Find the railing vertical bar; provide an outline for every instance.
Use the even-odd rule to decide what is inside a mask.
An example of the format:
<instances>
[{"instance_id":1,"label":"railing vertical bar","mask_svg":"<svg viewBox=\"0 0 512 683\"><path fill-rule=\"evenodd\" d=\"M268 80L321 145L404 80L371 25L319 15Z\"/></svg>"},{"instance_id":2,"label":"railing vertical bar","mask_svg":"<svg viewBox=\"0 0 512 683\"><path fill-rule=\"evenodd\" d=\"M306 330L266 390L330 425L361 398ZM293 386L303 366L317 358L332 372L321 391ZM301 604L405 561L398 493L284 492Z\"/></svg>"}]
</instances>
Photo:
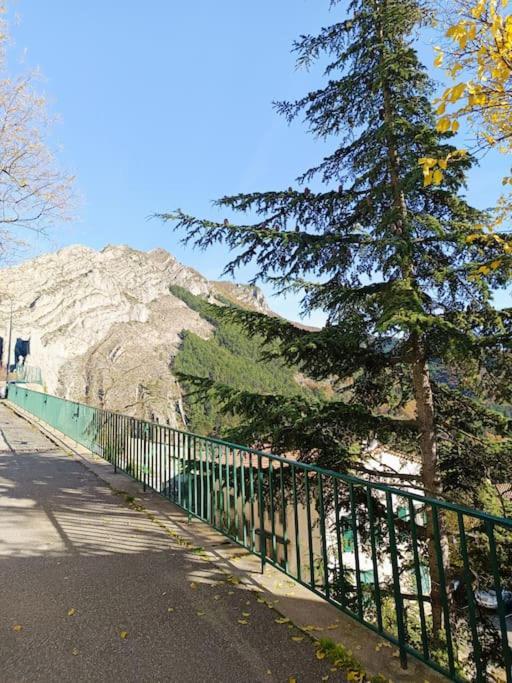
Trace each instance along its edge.
<instances>
[{"instance_id":1,"label":"railing vertical bar","mask_svg":"<svg viewBox=\"0 0 512 683\"><path fill-rule=\"evenodd\" d=\"M448 657L449 671L451 676L454 676L456 672L452 638L451 632L450 613L446 585L446 581L444 564L438 511L436 505L431 505L434 540L436 551L438 571L439 573L439 586L443 613L444 621L444 628L446 636L446 642Z\"/></svg>"},{"instance_id":2,"label":"railing vertical bar","mask_svg":"<svg viewBox=\"0 0 512 683\"><path fill-rule=\"evenodd\" d=\"M299 522L298 507L297 490L296 471L296 467L292 464L292 491L294 515L295 548L296 571L297 579L301 582L301 560L300 535Z\"/></svg>"},{"instance_id":3,"label":"railing vertical bar","mask_svg":"<svg viewBox=\"0 0 512 683\"><path fill-rule=\"evenodd\" d=\"M274 481L273 464L269 458L269 496L270 516L271 524L272 546L272 559L274 563L277 563L277 543L275 525L274 493L273 479Z\"/></svg>"},{"instance_id":4,"label":"railing vertical bar","mask_svg":"<svg viewBox=\"0 0 512 683\"><path fill-rule=\"evenodd\" d=\"M325 518L324 496L322 476L319 471L317 474L317 481L319 505L320 529L323 569L324 583L324 592L328 600L330 597L329 570L327 547L326 529Z\"/></svg>"},{"instance_id":5,"label":"railing vertical bar","mask_svg":"<svg viewBox=\"0 0 512 683\"><path fill-rule=\"evenodd\" d=\"M343 551L340 524L340 514L339 493L338 486L339 484L337 479L334 480L334 501L335 523L336 542L338 561L338 577L340 596L340 603L344 608L346 605L345 585L344 574Z\"/></svg>"},{"instance_id":6,"label":"railing vertical bar","mask_svg":"<svg viewBox=\"0 0 512 683\"><path fill-rule=\"evenodd\" d=\"M222 452L220 444L217 448L218 458L219 487L219 523L218 525L221 530L223 527L224 503L224 487L222 469Z\"/></svg>"},{"instance_id":7,"label":"railing vertical bar","mask_svg":"<svg viewBox=\"0 0 512 683\"><path fill-rule=\"evenodd\" d=\"M310 493L310 489L308 472L305 472L305 490L306 508L307 520L308 542L308 549L310 568L309 567L310 581L310 585L315 590L316 582L315 578L314 561L312 530L311 508Z\"/></svg>"},{"instance_id":8,"label":"railing vertical bar","mask_svg":"<svg viewBox=\"0 0 512 683\"><path fill-rule=\"evenodd\" d=\"M185 470L183 462L184 452L184 441L185 435L178 432L177 437L177 468L178 474L177 478L178 484L178 501L180 506L183 506L183 479L185 475Z\"/></svg>"},{"instance_id":9,"label":"railing vertical bar","mask_svg":"<svg viewBox=\"0 0 512 683\"><path fill-rule=\"evenodd\" d=\"M396 612L400 659L403 669L407 668L407 653L405 648L406 640L403 603L400 582L396 536L394 517L392 494L387 490L386 495L387 521L388 523L390 549L393 577L393 588Z\"/></svg>"},{"instance_id":10,"label":"railing vertical bar","mask_svg":"<svg viewBox=\"0 0 512 683\"><path fill-rule=\"evenodd\" d=\"M254 502L255 495L254 482L253 459L252 452L249 455L249 476L250 498L250 537L251 549L254 553L256 546L256 534Z\"/></svg>"},{"instance_id":11,"label":"railing vertical bar","mask_svg":"<svg viewBox=\"0 0 512 683\"><path fill-rule=\"evenodd\" d=\"M234 518L235 530L234 534L237 541L240 539L239 527L238 496L238 488L239 490L238 481L238 467L236 457L236 453L235 449L231 449L231 455L233 471L233 479L234 501Z\"/></svg>"},{"instance_id":12,"label":"railing vertical bar","mask_svg":"<svg viewBox=\"0 0 512 683\"><path fill-rule=\"evenodd\" d=\"M422 645L423 657L427 662L429 658L429 643L427 627L424 604L421 571L421 566L418 548L418 540L416 520L416 510L413 499L409 499L409 513L410 519L411 537L416 585L418 596L418 605L420 617L420 625L422 637Z\"/></svg>"},{"instance_id":13,"label":"railing vertical bar","mask_svg":"<svg viewBox=\"0 0 512 683\"><path fill-rule=\"evenodd\" d=\"M191 475L193 482L194 495L193 500L194 500L193 509L194 514L198 515L198 487L199 485L197 473L198 472L197 465L197 437L195 436L190 437L191 443L190 451L191 455L190 465L191 471Z\"/></svg>"},{"instance_id":14,"label":"railing vertical bar","mask_svg":"<svg viewBox=\"0 0 512 683\"><path fill-rule=\"evenodd\" d=\"M280 464L280 479L281 501L281 514L282 518L283 538L285 571L288 573L289 564L288 559L288 545L287 522L287 514L286 501L284 479L284 466L282 462Z\"/></svg>"},{"instance_id":15,"label":"railing vertical bar","mask_svg":"<svg viewBox=\"0 0 512 683\"><path fill-rule=\"evenodd\" d=\"M242 500L241 503L242 525L242 542L245 547L249 547L247 539L247 523L245 510L246 508L246 480L245 476L246 472L245 463L245 454L240 450L238 450L239 463L240 463L239 469L241 474L241 496Z\"/></svg>"},{"instance_id":16,"label":"railing vertical bar","mask_svg":"<svg viewBox=\"0 0 512 683\"><path fill-rule=\"evenodd\" d=\"M261 454L258 454L258 498L260 533L260 548L261 570L263 574L266 560L266 543L265 520L264 502L263 481L263 477L262 458Z\"/></svg>"},{"instance_id":17,"label":"railing vertical bar","mask_svg":"<svg viewBox=\"0 0 512 683\"><path fill-rule=\"evenodd\" d=\"M354 495L354 485L349 482L349 499L351 518L351 526L353 539L354 555L355 570L356 588L357 606L359 618L362 622L364 619L364 615L362 589L361 583L359 550L357 521L357 513Z\"/></svg>"},{"instance_id":18,"label":"railing vertical bar","mask_svg":"<svg viewBox=\"0 0 512 683\"><path fill-rule=\"evenodd\" d=\"M460 548L463 561L464 573L464 580L468 607L468 611L470 627L472 637L473 651L476 673L476 683L483 683L485 680L485 674L482 670L481 651L477 628L476 607L473 589L471 579L471 573L468 554L466 536L464 525L464 517L462 513L457 512Z\"/></svg>"},{"instance_id":19,"label":"railing vertical bar","mask_svg":"<svg viewBox=\"0 0 512 683\"><path fill-rule=\"evenodd\" d=\"M192 482L192 462L191 455L192 445L191 447L192 437L188 433L186 436L186 459L187 481L187 504L186 508L189 516L193 509ZM190 521L190 515L189 518Z\"/></svg>"},{"instance_id":20,"label":"railing vertical bar","mask_svg":"<svg viewBox=\"0 0 512 683\"><path fill-rule=\"evenodd\" d=\"M199 483L200 499L199 514L201 519L205 519L205 509L204 503L205 499L205 495L204 468L205 464L203 461L203 449L205 442L200 438L199 443ZM197 458L197 452L196 455Z\"/></svg>"},{"instance_id":21,"label":"railing vertical bar","mask_svg":"<svg viewBox=\"0 0 512 683\"><path fill-rule=\"evenodd\" d=\"M370 486L368 486L366 490L370 536L372 564L374 581L374 595L377 619L377 623L379 632L382 632L383 628L382 615L382 609L379 574L378 569L377 547L375 535L375 522L373 500Z\"/></svg>"}]
</instances>

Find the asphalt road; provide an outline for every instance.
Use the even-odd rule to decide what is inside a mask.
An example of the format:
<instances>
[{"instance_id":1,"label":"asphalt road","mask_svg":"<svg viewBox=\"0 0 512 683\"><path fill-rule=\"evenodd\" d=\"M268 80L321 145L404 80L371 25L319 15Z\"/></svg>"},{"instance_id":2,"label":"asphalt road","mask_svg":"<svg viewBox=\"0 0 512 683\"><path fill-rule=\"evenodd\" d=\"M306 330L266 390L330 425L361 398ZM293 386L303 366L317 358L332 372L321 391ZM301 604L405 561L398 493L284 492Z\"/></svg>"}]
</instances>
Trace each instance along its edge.
<instances>
[{"instance_id":1,"label":"asphalt road","mask_svg":"<svg viewBox=\"0 0 512 683\"><path fill-rule=\"evenodd\" d=\"M271 682L342 681L340 673L331 671L329 662L316 659L314 644L287 623L275 623L279 615L248 592L226 580L226 575L191 550L183 547L144 514L130 508L124 500L86 468L57 448L33 427L0 404L0 683L88 681Z\"/></svg>"}]
</instances>

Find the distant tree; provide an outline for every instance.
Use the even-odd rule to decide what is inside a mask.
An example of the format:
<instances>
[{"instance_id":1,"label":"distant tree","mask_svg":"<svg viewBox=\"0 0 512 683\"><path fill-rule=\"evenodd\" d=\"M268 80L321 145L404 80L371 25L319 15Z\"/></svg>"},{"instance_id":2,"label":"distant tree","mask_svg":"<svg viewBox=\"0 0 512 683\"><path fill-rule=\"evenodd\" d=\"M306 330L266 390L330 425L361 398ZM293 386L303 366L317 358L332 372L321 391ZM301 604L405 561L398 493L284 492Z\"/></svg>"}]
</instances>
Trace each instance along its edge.
<instances>
[{"instance_id":1,"label":"distant tree","mask_svg":"<svg viewBox=\"0 0 512 683\"><path fill-rule=\"evenodd\" d=\"M217 392L229 410L239 410L247 419L240 433L248 442L269 443L280 452L295 450L323 465L342 470L353 467L363 440L373 438L421 454L421 488L432 496L478 496L478 482L489 476L498 479L511 476L509 419L487 408L484 401L491 393L496 402L510 400L510 358L512 310L497 311L492 304L490 287L503 285L502 275L492 270L483 279L473 277L483 260L480 248L468 238L485 218L459 195L472 160L469 154L445 169L443 185L424 185L419 157L445 158L456 149L449 143L452 133L438 131L431 104L432 86L413 46L414 32L426 18L418 0L352 0L348 16L317 34L302 36L295 46L299 66L307 67L322 56L327 56L326 84L297 101L277 103L277 110L290 121L302 115L310 132L319 139L335 139L335 150L297 179L300 186L318 180L325 190L291 189L223 197L217 205L239 212L248 212L254 219L243 224L205 220L178 211L161 216L187 232L186 239L203 249L222 241L237 252L225 272L255 261L258 279L274 283L280 291L303 290L303 311L324 310L329 320L323 329L314 331L259 314L227 309L224 314L275 344L278 339L280 356L316 380L332 379L339 387L336 399L252 395L199 378L195 384L205 392ZM435 634L440 630L441 616L431 518L427 520ZM456 386L434 382L430 369L433 360L448 365L457 379Z\"/></svg>"},{"instance_id":2,"label":"distant tree","mask_svg":"<svg viewBox=\"0 0 512 683\"><path fill-rule=\"evenodd\" d=\"M56 221L66 219L71 202L72 177L60 170L47 143L46 134L51 121L47 113L45 99L33 89L35 75L30 72L13 78L7 74L6 51L8 42L7 23L3 18L0 22L0 255L8 253L16 243L21 241L22 228L41 233ZM0 4L0 13L5 13L5 7Z\"/></svg>"}]
</instances>

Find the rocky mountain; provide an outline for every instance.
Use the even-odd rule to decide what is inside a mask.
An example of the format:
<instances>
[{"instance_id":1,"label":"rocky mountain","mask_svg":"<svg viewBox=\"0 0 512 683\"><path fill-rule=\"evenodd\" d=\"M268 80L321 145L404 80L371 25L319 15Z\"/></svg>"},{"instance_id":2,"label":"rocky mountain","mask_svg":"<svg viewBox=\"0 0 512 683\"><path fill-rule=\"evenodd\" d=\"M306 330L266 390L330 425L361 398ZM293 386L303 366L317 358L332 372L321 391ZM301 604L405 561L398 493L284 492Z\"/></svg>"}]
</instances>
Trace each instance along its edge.
<instances>
[{"instance_id":1,"label":"rocky mountain","mask_svg":"<svg viewBox=\"0 0 512 683\"><path fill-rule=\"evenodd\" d=\"M270 313L261 292L255 287L209 281L196 271L181 264L169 253L161 248L145 253L126 246L107 246L99 252L85 246L71 246L18 265L0 270L0 334L4 339L4 364L6 355L11 300L13 307L13 346L17 337L30 338L31 351L27 363L41 368L43 385L48 392L75 400L86 401L118 411L181 426L183 413L181 390L173 374L173 363L185 333L189 332L206 341L214 332L212 324L170 291L171 286L182 288L192 294L213 302L229 301Z\"/></svg>"}]
</instances>

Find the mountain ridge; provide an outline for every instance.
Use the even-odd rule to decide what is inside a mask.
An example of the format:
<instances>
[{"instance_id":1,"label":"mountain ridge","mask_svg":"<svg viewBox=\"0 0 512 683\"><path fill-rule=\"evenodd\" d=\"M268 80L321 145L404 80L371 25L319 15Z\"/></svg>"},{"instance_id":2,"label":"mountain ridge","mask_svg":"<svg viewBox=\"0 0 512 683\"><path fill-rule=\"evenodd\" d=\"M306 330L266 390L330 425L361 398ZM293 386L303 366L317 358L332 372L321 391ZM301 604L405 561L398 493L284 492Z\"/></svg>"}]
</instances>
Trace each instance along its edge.
<instances>
[{"instance_id":1,"label":"mountain ridge","mask_svg":"<svg viewBox=\"0 0 512 683\"><path fill-rule=\"evenodd\" d=\"M272 314L261 291L254 286L210 281L194 269L182 264L163 247L144 252L125 245L108 245L99 250L80 245L73 245L0 270L0 334L4 339L4 363L6 355L11 298L13 305L13 341L18 337L31 338L31 353L27 363L41 368L45 389L54 394L70 399L89 402L148 419L156 419L179 427L183 411L181 390L172 371L173 362L181 346L184 332L190 332L205 340L213 336L214 327L169 290L171 286L178 286L213 303L222 303L227 297L231 303Z\"/></svg>"}]
</instances>

